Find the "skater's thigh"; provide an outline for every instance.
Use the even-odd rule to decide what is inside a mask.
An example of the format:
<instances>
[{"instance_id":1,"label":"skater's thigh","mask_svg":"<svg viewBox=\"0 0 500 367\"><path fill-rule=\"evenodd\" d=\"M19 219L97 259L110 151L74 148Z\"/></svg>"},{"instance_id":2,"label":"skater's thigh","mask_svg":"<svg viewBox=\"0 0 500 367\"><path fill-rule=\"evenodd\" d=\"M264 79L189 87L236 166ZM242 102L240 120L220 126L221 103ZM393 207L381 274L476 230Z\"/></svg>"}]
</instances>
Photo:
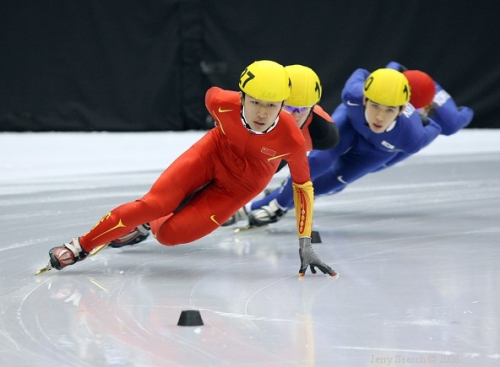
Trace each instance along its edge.
<instances>
[{"instance_id":1,"label":"skater's thigh","mask_svg":"<svg viewBox=\"0 0 500 367\"><path fill-rule=\"evenodd\" d=\"M231 217L234 213L254 197L261 191L234 193L228 194L228 192L219 188L215 184L210 184L198 193L180 210L172 216L159 227L155 235L159 242L166 245L174 245L192 242L205 236L212 232Z\"/></svg>"}]
</instances>

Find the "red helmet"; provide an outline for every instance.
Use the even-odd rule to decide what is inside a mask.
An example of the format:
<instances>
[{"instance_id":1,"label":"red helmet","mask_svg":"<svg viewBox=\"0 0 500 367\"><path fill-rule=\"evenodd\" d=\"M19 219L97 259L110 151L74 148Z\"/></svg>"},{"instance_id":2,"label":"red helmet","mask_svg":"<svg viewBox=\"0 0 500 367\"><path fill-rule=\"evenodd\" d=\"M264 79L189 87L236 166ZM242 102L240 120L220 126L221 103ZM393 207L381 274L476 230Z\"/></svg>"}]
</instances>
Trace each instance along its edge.
<instances>
[{"instance_id":1,"label":"red helmet","mask_svg":"<svg viewBox=\"0 0 500 367\"><path fill-rule=\"evenodd\" d=\"M403 72L408 80L410 87L411 92L410 99L410 103L417 109L425 107L431 104L433 100L434 96L436 92L434 83L432 79L429 75L424 72L417 70L408 70Z\"/></svg>"}]
</instances>

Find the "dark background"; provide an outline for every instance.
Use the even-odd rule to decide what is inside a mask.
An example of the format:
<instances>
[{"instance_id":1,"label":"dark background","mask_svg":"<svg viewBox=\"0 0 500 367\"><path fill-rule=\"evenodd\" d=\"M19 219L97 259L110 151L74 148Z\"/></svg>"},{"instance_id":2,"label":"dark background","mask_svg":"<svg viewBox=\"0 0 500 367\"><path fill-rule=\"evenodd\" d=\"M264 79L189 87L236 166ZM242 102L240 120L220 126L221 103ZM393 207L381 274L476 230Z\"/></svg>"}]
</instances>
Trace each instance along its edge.
<instances>
[{"instance_id":1,"label":"dark background","mask_svg":"<svg viewBox=\"0 0 500 367\"><path fill-rule=\"evenodd\" d=\"M206 129L212 126L204 105L204 93L212 85L236 90L239 73L254 60L271 59L286 65L298 63L312 67L322 79L324 91L321 105L330 113L340 101L340 92L346 79L358 67L374 70L395 59L409 68L425 70L454 97L458 105L467 105L476 111L471 128L500 128L500 119L497 106L500 101L500 1L430 0L271 1L199 0L63 0L27 1L2 0L0 4L0 131L138 131Z\"/></svg>"}]
</instances>

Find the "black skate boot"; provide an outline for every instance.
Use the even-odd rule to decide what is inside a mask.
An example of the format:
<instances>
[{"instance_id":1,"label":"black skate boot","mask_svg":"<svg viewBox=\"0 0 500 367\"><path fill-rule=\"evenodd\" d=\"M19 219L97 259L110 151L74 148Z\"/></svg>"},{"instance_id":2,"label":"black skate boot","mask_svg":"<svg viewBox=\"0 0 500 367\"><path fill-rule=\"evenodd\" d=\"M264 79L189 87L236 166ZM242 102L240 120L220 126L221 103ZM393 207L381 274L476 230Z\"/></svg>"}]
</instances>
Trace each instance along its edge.
<instances>
[{"instance_id":1,"label":"black skate boot","mask_svg":"<svg viewBox=\"0 0 500 367\"><path fill-rule=\"evenodd\" d=\"M138 226L130 232L123 236L109 243L109 247L118 248L129 245L133 245L141 242L145 240L149 236L150 232L150 225L147 223Z\"/></svg>"},{"instance_id":2,"label":"black skate boot","mask_svg":"<svg viewBox=\"0 0 500 367\"><path fill-rule=\"evenodd\" d=\"M88 255L86 251L82 249L78 238L74 238L70 243L66 243L62 246L53 248L49 250L49 260L51 267L60 270L65 267L74 264L74 263L85 259Z\"/></svg>"}]
</instances>

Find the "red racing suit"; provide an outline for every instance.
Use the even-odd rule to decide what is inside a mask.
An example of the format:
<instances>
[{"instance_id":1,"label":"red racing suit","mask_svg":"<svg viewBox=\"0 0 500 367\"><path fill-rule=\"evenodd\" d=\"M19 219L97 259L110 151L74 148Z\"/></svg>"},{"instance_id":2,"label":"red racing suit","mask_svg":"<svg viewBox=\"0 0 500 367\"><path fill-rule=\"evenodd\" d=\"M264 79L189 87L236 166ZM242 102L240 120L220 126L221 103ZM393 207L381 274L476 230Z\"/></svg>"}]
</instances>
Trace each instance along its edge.
<instances>
[{"instance_id":1,"label":"red racing suit","mask_svg":"<svg viewBox=\"0 0 500 367\"><path fill-rule=\"evenodd\" d=\"M264 134L257 134L246 128L241 115L242 108L238 92L212 87L206 93L205 104L217 125L180 156L164 171L146 194L138 200L121 205L108 213L86 234L80 238L81 247L88 252L97 247L124 235L140 224L150 223L153 234L159 242L165 245L174 245L191 242L201 238L215 230L239 209L265 189L275 172L282 158L287 159L293 183L295 206L297 214L297 228L299 237L310 237L313 211L313 188L311 182L304 138L293 117L282 111L274 128ZM182 202L191 196L187 203Z\"/></svg>"}]
</instances>

